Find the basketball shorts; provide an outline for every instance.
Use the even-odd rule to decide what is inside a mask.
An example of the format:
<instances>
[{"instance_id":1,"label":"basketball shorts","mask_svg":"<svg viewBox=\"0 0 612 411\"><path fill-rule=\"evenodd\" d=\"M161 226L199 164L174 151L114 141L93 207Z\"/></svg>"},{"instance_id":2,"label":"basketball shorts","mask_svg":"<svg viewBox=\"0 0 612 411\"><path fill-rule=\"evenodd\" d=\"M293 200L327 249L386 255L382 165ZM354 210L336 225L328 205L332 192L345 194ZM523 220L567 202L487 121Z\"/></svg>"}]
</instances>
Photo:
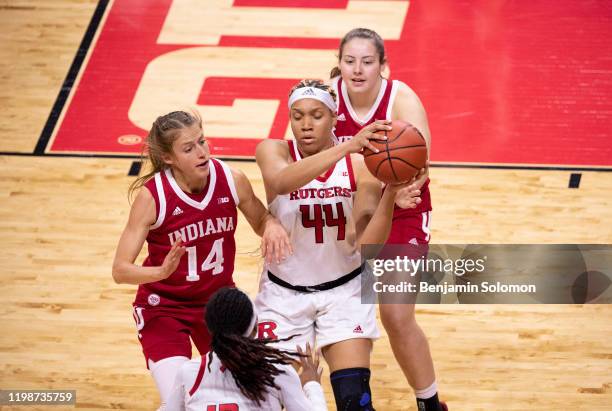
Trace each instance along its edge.
<instances>
[{"instance_id":1,"label":"basketball shorts","mask_svg":"<svg viewBox=\"0 0 612 411\"><path fill-rule=\"evenodd\" d=\"M431 211L426 211L419 214L401 214L393 218L391 230L387 243L388 244L428 244L430 240L431 235L429 226L431 217Z\"/></svg>"},{"instance_id":2,"label":"basketball shorts","mask_svg":"<svg viewBox=\"0 0 612 411\"><path fill-rule=\"evenodd\" d=\"M192 357L191 339L202 356L209 351L211 338L205 324L204 315L205 311L204 307L183 307L179 308L159 307L142 307L134 305L134 310L133 314L138 332L138 336L148 368L149 359L156 362L165 358L176 356Z\"/></svg>"},{"instance_id":3,"label":"basketball shorts","mask_svg":"<svg viewBox=\"0 0 612 411\"><path fill-rule=\"evenodd\" d=\"M255 300L255 306L258 317L258 338L269 338L275 340L295 336L287 341L279 341L274 345L278 348L296 352L296 345L304 348L307 342L313 347L321 348L342 341L355 338L376 339L380 336L376 321L376 312L374 304L361 304L361 275L344 284L329 290L310 293L299 292L276 284L269 280L266 270L261 278L259 292Z\"/></svg>"}]
</instances>

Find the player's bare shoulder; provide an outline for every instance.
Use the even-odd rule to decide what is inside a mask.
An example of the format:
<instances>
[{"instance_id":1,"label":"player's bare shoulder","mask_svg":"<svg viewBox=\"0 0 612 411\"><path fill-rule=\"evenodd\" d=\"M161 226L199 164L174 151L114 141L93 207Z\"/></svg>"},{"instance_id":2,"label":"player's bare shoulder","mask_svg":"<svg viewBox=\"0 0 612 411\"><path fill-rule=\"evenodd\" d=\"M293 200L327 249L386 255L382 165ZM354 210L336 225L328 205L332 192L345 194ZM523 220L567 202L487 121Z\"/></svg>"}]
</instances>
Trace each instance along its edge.
<instances>
[{"instance_id":1,"label":"player's bare shoulder","mask_svg":"<svg viewBox=\"0 0 612 411\"><path fill-rule=\"evenodd\" d=\"M291 158L289 147L286 140L272 139L265 139L259 143L256 148L256 159L258 163L260 163L265 160L272 157L279 157L287 159Z\"/></svg>"},{"instance_id":2,"label":"player's bare shoulder","mask_svg":"<svg viewBox=\"0 0 612 411\"><path fill-rule=\"evenodd\" d=\"M431 139L427 116L424 106L415 91L406 84L402 82L399 82L398 92L393 105L391 118L394 120L400 120L408 122L417 127L424 137L429 148L431 145Z\"/></svg>"},{"instance_id":3,"label":"player's bare shoulder","mask_svg":"<svg viewBox=\"0 0 612 411\"><path fill-rule=\"evenodd\" d=\"M267 150L284 151L288 152L288 145L286 140L276 139L269 139L269 138L261 141L257 146L257 150L263 149Z\"/></svg>"},{"instance_id":4,"label":"player's bare shoulder","mask_svg":"<svg viewBox=\"0 0 612 411\"><path fill-rule=\"evenodd\" d=\"M140 223L147 225L154 225L157 216L156 203L152 193L146 186L142 186L139 190L132 204L131 215L135 217Z\"/></svg>"},{"instance_id":5,"label":"player's bare shoulder","mask_svg":"<svg viewBox=\"0 0 612 411\"><path fill-rule=\"evenodd\" d=\"M394 113L396 107L401 106L408 108L418 108L422 109L422 103L416 92L409 86L405 83L398 80L398 86L397 93L394 105Z\"/></svg>"}]
</instances>

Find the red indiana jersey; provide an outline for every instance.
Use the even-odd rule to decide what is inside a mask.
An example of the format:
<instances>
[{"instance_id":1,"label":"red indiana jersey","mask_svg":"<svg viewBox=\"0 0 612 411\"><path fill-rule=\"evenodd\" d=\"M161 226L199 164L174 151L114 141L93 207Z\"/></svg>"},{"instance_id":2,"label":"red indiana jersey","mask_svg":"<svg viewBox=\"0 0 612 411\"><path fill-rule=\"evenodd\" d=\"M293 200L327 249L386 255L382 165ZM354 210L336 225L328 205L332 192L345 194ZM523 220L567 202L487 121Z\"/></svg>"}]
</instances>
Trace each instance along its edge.
<instances>
[{"instance_id":1,"label":"red indiana jersey","mask_svg":"<svg viewBox=\"0 0 612 411\"><path fill-rule=\"evenodd\" d=\"M234 235L237 222L237 212L238 198L230 168L219 160L211 159L208 182L202 193L195 195L183 192L169 169L158 173L144 185L156 200L157 220L147 235L148 255L143 266L160 266L173 244L181 237L186 250L175 272L165 280L139 285L134 304L142 307L195 306L204 305L212 294L221 287L234 285L232 277L236 249Z\"/></svg>"},{"instance_id":2,"label":"red indiana jersey","mask_svg":"<svg viewBox=\"0 0 612 411\"><path fill-rule=\"evenodd\" d=\"M338 100L337 118L337 122L334 133L339 143L349 140L365 126L377 120L391 119L392 109L395 98L400 85L399 80L390 80L382 79L382 83L376 100L365 118L361 119L357 116L351 105L346 86L343 80L339 76L332 79L332 86L336 92ZM420 215L424 212L432 210L430 193L429 188L429 180L427 180L421 189L421 198L422 202L414 209L402 209L396 206L394 212L394 220L398 217L408 215Z\"/></svg>"}]
</instances>

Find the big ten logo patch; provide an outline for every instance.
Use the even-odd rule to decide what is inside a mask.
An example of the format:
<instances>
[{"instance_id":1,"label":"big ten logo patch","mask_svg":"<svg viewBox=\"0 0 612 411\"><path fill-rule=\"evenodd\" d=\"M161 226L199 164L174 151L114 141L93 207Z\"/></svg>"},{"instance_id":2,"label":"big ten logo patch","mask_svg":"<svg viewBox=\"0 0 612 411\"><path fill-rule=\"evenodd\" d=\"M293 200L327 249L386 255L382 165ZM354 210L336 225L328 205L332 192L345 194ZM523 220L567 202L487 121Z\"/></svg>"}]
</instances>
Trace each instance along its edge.
<instances>
[{"instance_id":1,"label":"big ten logo patch","mask_svg":"<svg viewBox=\"0 0 612 411\"><path fill-rule=\"evenodd\" d=\"M177 109L196 108L203 116L206 136L214 143L214 155L230 157L253 157L256 144L263 138L289 138L287 95L292 85L302 78L325 78L336 62L337 46L341 37L354 27L368 27L378 31L388 43L401 38L409 1L315 0L308 2L293 0L149 0L146 5L130 0L115 0L110 2L84 65L52 135L50 151L125 153L140 153L143 139L157 116Z\"/></svg>"},{"instance_id":2,"label":"big ten logo patch","mask_svg":"<svg viewBox=\"0 0 612 411\"><path fill-rule=\"evenodd\" d=\"M260 339L278 340L278 336L275 331L279 325L273 321L263 321L258 323L258 327L257 338Z\"/></svg>"}]
</instances>

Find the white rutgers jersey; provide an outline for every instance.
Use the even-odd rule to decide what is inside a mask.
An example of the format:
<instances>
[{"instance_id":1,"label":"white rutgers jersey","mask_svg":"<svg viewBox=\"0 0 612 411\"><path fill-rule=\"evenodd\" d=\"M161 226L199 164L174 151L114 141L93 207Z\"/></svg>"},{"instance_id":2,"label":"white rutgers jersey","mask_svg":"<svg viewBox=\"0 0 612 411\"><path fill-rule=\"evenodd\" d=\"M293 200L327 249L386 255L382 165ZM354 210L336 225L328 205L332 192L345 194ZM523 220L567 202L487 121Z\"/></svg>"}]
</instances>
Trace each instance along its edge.
<instances>
[{"instance_id":1,"label":"white rutgers jersey","mask_svg":"<svg viewBox=\"0 0 612 411\"><path fill-rule=\"evenodd\" d=\"M352 218L353 203L356 186L350 155L346 155L324 174L299 189L287 195L278 195L269 205L270 212L279 220L289 234L294 252L280 264L270 263L268 268L273 274L292 285L311 286L335 280L351 272L361 265L360 253L355 246L355 230ZM294 161L299 161L301 157L295 141L288 141L289 149Z\"/></svg>"},{"instance_id":2,"label":"white rutgers jersey","mask_svg":"<svg viewBox=\"0 0 612 411\"><path fill-rule=\"evenodd\" d=\"M303 390L299 376L291 365L276 366L284 372L275 377L275 383L280 389L270 388L265 397L265 401L261 402L259 406L242 394L231 373L223 367L218 357L213 353L209 368L209 353L196 360L191 360L183 364L176 378L174 389L163 410L170 411L280 411L284 408L288 411L328 411L321 385L313 381L306 383Z\"/></svg>"}]
</instances>

